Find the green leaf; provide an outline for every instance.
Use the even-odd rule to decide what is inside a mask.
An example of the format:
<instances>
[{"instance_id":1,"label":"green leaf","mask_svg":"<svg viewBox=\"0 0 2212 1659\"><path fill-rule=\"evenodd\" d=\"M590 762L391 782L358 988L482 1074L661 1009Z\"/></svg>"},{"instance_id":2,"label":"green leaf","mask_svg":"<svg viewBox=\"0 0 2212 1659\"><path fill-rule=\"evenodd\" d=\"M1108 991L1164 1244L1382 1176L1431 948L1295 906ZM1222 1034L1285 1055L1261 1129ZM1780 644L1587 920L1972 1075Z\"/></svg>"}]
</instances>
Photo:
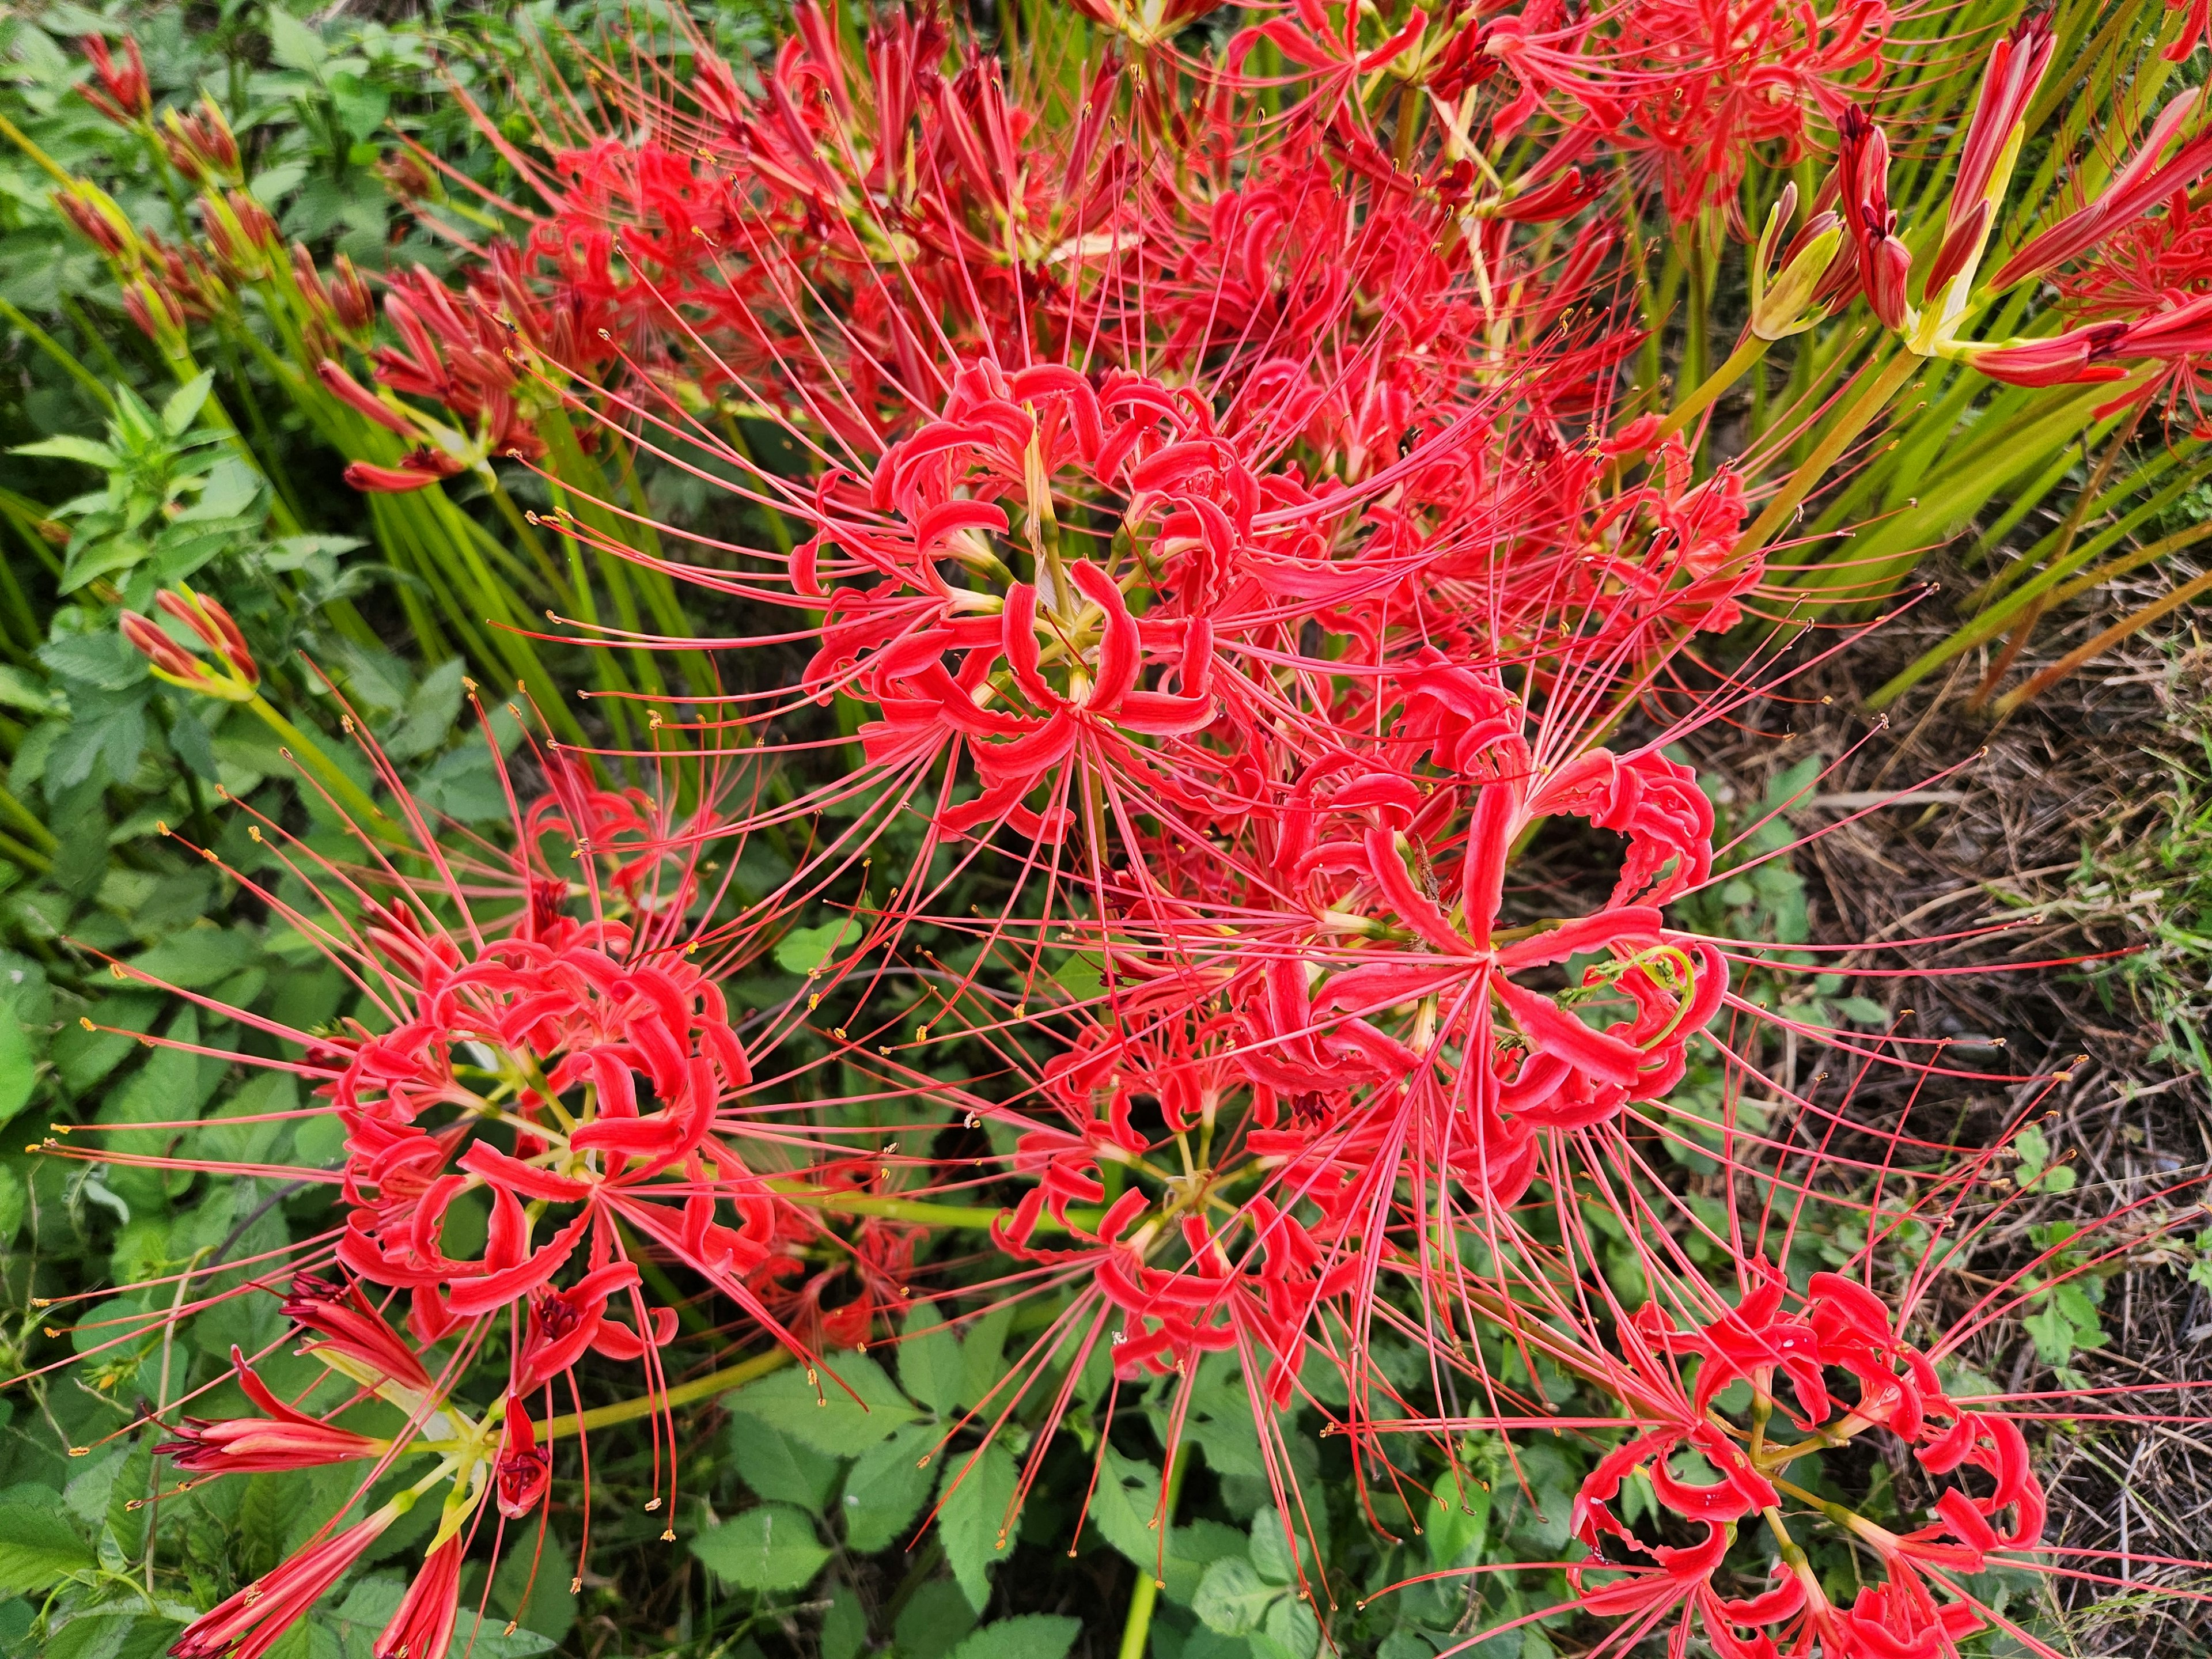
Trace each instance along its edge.
<instances>
[{"instance_id":1,"label":"green leaf","mask_svg":"<svg viewBox=\"0 0 2212 1659\"><path fill-rule=\"evenodd\" d=\"M187 929L149 948L131 961L129 965L158 980L185 989L203 989L213 985L246 965L257 952L253 938L236 929L205 923Z\"/></svg>"},{"instance_id":2,"label":"green leaf","mask_svg":"<svg viewBox=\"0 0 2212 1659\"><path fill-rule=\"evenodd\" d=\"M1303 1556L1303 1545L1298 1546L1294 1555L1292 1542L1285 1537L1282 1513L1272 1505L1261 1508L1255 1516L1250 1532L1249 1559L1262 1577L1277 1585L1289 1585L1296 1581L1298 1558Z\"/></svg>"},{"instance_id":3,"label":"green leaf","mask_svg":"<svg viewBox=\"0 0 2212 1659\"><path fill-rule=\"evenodd\" d=\"M181 1627L178 1621L143 1613L134 1607L104 1607L77 1614L59 1628L41 1650L41 1659L158 1659L177 1638Z\"/></svg>"},{"instance_id":4,"label":"green leaf","mask_svg":"<svg viewBox=\"0 0 2212 1659\"><path fill-rule=\"evenodd\" d=\"M957 1585L945 1579L934 1578L922 1583L896 1617L891 1652L898 1659L942 1659L975 1625L975 1615Z\"/></svg>"},{"instance_id":5,"label":"green leaf","mask_svg":"<svg viewBox=\"0 0 2212 1659\"><path fill-rule=\"evenodd\" d=\"M2064 1364L2075 1349L2076 1328L2072 1321L2055 1304L2028 1316L2022 1321L2045 1364L2054 1366Z\"/></svg>"},{"instance_id":6,"label":"green leaf","mask_svg":"<svg viewBox=\"0 0 2212 1659\"><path fill-rule=\"evenodd\" d=\"M863 927L856 918L847 917L813 927L795 928L778 943L774 952L777 964L787 972L802 975L808 974L849 941L860 939Z\"/></svg>"},{"instance_id":7,"label":"green leaf","mask_svg":"<svg viewBox=\"0 0 2212 1659\"><path fill-rule=\"evenodd\" d=\"M732 1459L744 1482L762 1499L795 1504L817 1514L823 1510L839 1474L838 1460L798 1442L757 1417L748 1413L733 1415L727 1432Z\"/></svg>"},{"instance_id":8,"label":"green leaf","mask_svg":"<svg viewBox=\"0 0 2212 1659\"><path fill-rule=\"evenodd\" d=\"M2050 1162L2050 1149L2047 1139L2039 1126L2029 1125L2020 1131L2014 1139L2013 1150L2021 1161L2017 1176L2022 1186L2032 1185Z\"/></svg>"},{"instance_id":9,"label":"green leaf","mask_svg":"<svg viewBox=\"0 0 2212 1659\"><path fill-rule=\"evenodd\" d=\"M1263 1580L1249 1559L1231 1556L1213 1562L1205 1571L1192 1604L1194 1613L1208 1628L1226 1635L1242 1635L1259 1628L1270 1606L1284 1591Z\"/></svg>"},{"instance_id":10,"label":"green leaf","mask_svg":"<svg viewBox=\"0 0 2212 1659\"><path fill-rule=\"evenodd\" d=\"M180 438L193 426L212 389L213 374L212 370L204 370L173 393L164 404L160 417L162 428L171 438Z\"/></svg>"},{"instance_id":11,"label":"green leaf","mask_svg":"<svg viewBox=\"0 0 2212 1659\"><path fill-rule=\"evenodd\" d=\"M1318 1618L1310 1605L1302 1600L1286 1596L1268 1609L1260 1634L1294 1659L1314 1659L1320 1647L1321 1632ZM1254 1643L1255 1655L1261 1651L1257 1642Z\"/></svg>"},{"instance_id":12,"label":"green leaf","mask_svg":"<svg viewBox=\"0 0 2212 1659\"><path fill-rule=\"evenodd\" d=\"M345 71L332 72L328 80L332 103L342 126L356 140L366 141L381 127L389 111L392 95L386 88Z\"/></svg>"},{"instance_id":13,"label":"green leaf","mask_svg":"<svg viewBox=\"0 0 2212 1659\"><path fill-rule=\"evenodd\" d=\"M119 470L124 465L121 458L107 446L81 436L61 434L13 447L10 453L33 457L71 459L107 471Z\"/></svg>"},{"instance_id":14,"label":"green leaf","mask_svg":"<svg viewBox=\"0 0 2212 1659\"><path fill-rule=\"evenodd\" d=\"M0 703L16 708L40 715L53 712L60 706L53 692L35 678L21 668L8 665L0 665Z\"/></svg>"},{"instance_id":15,"label":"green leaf","mask_svg":"<svg viewBox=\"0 0 2212 1659\"><path fill-rule=\"evenodd\" d=\"M457 727L463 695L464 662L454 657L432 671L407 701L404 718L383 741L387 753L395 759L410 760L439 748Z\"/></svg>"},{"instance_id":16,"label":"green leaf","mask_svg":"<svg viewBox=\"0 0 2212 1659\"><path fill-rule=\"evenodd\" d=\"M864 1451L848 1473L841 1504L848 1548L869 1555L903 1542L932 1488L938 1473L920 1462L931 1452L943 1431L934 1423L911 1424Z\"/></svg>"},{"instance_id":17,"label":"green leaf","mask_svg":"<svg viewBox=\"0 0 2212 1659\"><path fill-rule=\"evenodd\" d=\"M1481 1558L1492 1501L1491 1490L1465 1474L1447 1471L1439 1480L1422 1517L1424 1540L1431 1565L1439 1569L1477 1565Z\"/></svg>"},{"instance_id":18,"label":"green leaf","mask_svg":"<svg viewBox=\"0 0 2212 1659\"><path fill-rule=\"evenodd\" d=\"M1012 1455L994 1440L978 1454L953 1452L945 1456L938 1522L939 1535L954 1577L970 1604L979 1613L987 1607L990 1594L989 1570L1002 1558L1014 1534L1002 1529L1018 1482L1018 1471Z\"/></svg>"},{"instance_id":19,"label":"green leaf","mask_svg":"<svg viewBox=\"0 0 2212 1659\"><path fill-rule=\"evenodd\" d=\"M922 1417L872 1358L856 1354L839 1354L834 1378L825 1369L815 1382L799 1370L782 1370L759 1380L724 1400L727 1409L750 1414L819 1451L848 1457Z\"/></svg>"},{"instance_id":20,"label":"green leaf","mask_svg":"<svg viewBox=\"0 0 2212 1659\"><path fill-rule=\"evenodd\" d=\"M26 1207L26 1195L23 1185L14 1171L3 1165L0 1165L0 1250L3 1250L12 1243L21 1224Z\"/></svg>"},{"instance_id":21,"label":"green leaf","mask_svg":"<svg viewBox=\"0 0 2212 1659\"><path fill-rule=\"evenodd\" d=\"M0 1006L0 1125L13 1118L29 1101L36 1078L36 1056L22 1025L12 1011Z\"/></svg>"},{"instance_id":22,"label":"green leaf","mask_svg":"<svg viewBox=\"0 0 2212 1659\"><path fill-rule=\"evenodd\" d=\"M840 1584L834 1592L831 1606L824 1615L819 1637L819 1659L858 1659L867 1644L868 1617L852 1588Z\"/></svg>"},{"instance_id":23,"label":"green leaf","mask_svg":"<svg viewBox=\"0 0 2212 1659\"><path fill-rule=\"evenodd\" d=\"M946 1316L935 1304L922 1301L909 1310L897 1352L898 1381L908 1396L943 1416L957 1408L963 1379L960 1340L945 1322Z\"/></svg>"},{"instance_id":24,"label":"green leaf","mask_svg":"<svg viewBox=\"0 0 2212 1659\"><path fill-rule=\"evenodd\" d=\"M0 1504L0 1597L45 1592L72 1573L88 1570L95 1564L92 1547L54 1509L19 1503Z\"/></svg>"},{"instance_id":25,"label":"green leaf","mask_svg":"<svg viewBox=\"0 0 2212 1659\"><path fill-rule=\"evenodd\" d=\"M272 4L264 14L272 60L283 67L310 74L317 71L328 57L328 49L318 33L307 24Z\"/></svg>"},{"instance_id":26,"label":"green leaf","mask_svg":"<svg viewBox=\"0 0 2212 1659\"><path fill-rule=\"evenodd\" d=\"M691 1539L691 1552L720 1577L755 1591L793 1590L809 1583L830 1557L830 1550L819 1542L813 1522L804 1511L785 1504L767 1504L738 1515L719 1526Z\"/></svg>"},{"instance_id":27,"label":"green leaf","mask_svg":"<svg viewBox=\"0 0 2212 1659\"><path fill-rule=\"evenodd\" d=\"M1004 1620L975 1631L954 1649L948 1659L1065 1659L1081 1630L1081 1620L1070 1617L1041 1614L1026 1614Z\"/></svg>"},{"instance_id":28,"label":"green leaf","mask_svg":"<svg viewBox=\"0 0 2212 1659\"><path fill-rule=\"evenodd\" d=\"M1008 1303L963 1325L961 1340L962 1381L956 1403L962 1410L980 1408L988 1398L1006 1399L1000 1386L1008 1373L1003 1359L1004 1341L1011 1325L1013 1310Z\"/></svg>"}]
</instances>

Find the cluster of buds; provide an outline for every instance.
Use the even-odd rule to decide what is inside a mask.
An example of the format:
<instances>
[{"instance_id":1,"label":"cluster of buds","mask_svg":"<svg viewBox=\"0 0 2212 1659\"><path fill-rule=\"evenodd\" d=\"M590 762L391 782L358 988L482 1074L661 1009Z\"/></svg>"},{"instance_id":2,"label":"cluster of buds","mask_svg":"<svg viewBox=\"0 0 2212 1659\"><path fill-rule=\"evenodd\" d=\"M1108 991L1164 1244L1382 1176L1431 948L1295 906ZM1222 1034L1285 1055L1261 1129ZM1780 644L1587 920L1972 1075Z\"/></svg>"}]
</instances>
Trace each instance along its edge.
<instances>
[{"instance_id":1,"label":"cluster of buds","mask_svg":"<svg viewBox=\"0 0 2212 1659\"><path fill-rule=\"evenodd\" d=\"M181 115L173 109L164 112L160 142L172 165L186 178L200 186L236 185L243 182L240 152L234 132L213 100L204 94L197 108Z\"/></svg>"},{"instance_id":2,"label":"cluster of buds","mask_svg":"<svg viewBox=\"0 0 2212 1659\"><path fill-rule=\"evenodd\" d=\"M203 643L213 655L211 662L186 649L153 617L125 610L118 625L125 639L149 659L154 676L165 683L226 702L244 702L257 697L260 671L242 633L227 610L213 599L185 587L180 591L161 590L155 596L156 607Z\"/></svg>"},{"instance_id":3,"label":"cluster of buds","mask_svg":"<svg viewBox=\"0 0 2212 1659\"><path fill-rule=\"evenodd\" d=\"M247 283L265 280L285 256L282 234L267 209L243 190L234 189L219 194L212 191L202 194L198 203L204 234L217 264L234 283Z\"/></svg>"}]
</instances>

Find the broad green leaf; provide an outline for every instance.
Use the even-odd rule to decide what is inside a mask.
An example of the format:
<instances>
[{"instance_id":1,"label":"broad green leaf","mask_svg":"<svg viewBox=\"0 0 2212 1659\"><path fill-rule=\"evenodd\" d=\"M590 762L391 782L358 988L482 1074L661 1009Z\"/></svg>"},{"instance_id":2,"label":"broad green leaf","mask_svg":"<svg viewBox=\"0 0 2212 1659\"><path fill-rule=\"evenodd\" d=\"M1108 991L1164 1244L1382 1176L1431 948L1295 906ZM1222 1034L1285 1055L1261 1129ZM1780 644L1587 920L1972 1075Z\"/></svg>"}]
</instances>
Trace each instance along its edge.
<instances>
[{"instance_id":1,"label":"broad green leaf","mask_svg":"<svg viewBox=\"0 0 2212 1659\"><path fill-rule=\"evenodd\" d=\"M947 1316L936 1304L923 1302L909 1309L897 1353L898 1380L908 1396L943 1416L957 1408L963 1382L962 1341L945 1322Z\"/></svg>"},{"instance_id":2,"label":"broad green leaf","mask_svg":"<svg viewBox=\"0 0 2212 1659\"><path fill-rule=\"evenodd\" d=\"M1492 1504L1492 1492L1463 1473L1457 1475L1448 1470L1439 1480L1422 1516L1424 1542L1432 1566L1439 1568L1475 1565L1480 1560Z\"/></svg>"},{"instance_id":3,"label":"broad green leaf","mask_svg":"<svg viewBox=\"0 0 2212 1659\"><path fill-rule=\"evenodd\" d=\"M41 1659L159 1659L177 1639L182 1626L177 1621L146 1613L135 1606L100 1607L76 1615L57 1630L40 1651Z\"/></svg>"},{"instance_id":4,"label":"broad green leaf","mask_svg":"<svg viewBox=\"0 0 2212 1659\"><path fill-rule=\"evenodd\" d=\"M871 1554L905 1541L938 1477L938 1469L920 1462L932 1452L943 1431L934 1422L909 1424L863 1452L847 1474L841 1504L848 1546L857 1553Z\"/></svg>"},{"instance_id":5,"label":"broad green leaf","mask_svg":"<svg viewBox=\"0 0 2212 1659\"><path fill-rule=\"evenodd\" d=\"M1292 1542L1285 1537L1282 1512L1271 1504L1260 1510L1254 1518L1250 1534L1249 1559L1263 1577L1279 1586L1295 1583L1298 1559L1304 1555L1302 1540L1294 1553Z\"/></svg>"},{"instance_id":6,"label":"broad green leaf","mask_svg":"<svg viewBox=\"0 0 2212 1659\"><path fill-rule=\"evenodd\" d=\"M273 4L264 12L272 60L283 67L308 73L315 72L328 57L328 49L318 33L307 24Z\"/></svg>"},{"instance_id":7,"label":"broad green leaf","mask_svg":"<svg viewBox=\"0 0 2212 1659\"><path fill-rule=\"evenodd\" d=\"M12 1243L21 1224L26 1207L26 1194L21 1182L11 1169L0 1165L0 1250L3 1250Z\"/></svg>"},{"instance_id":8,"label":"broad green leaf","mask_svg":"<svg viewBox=\"0 0 2212 1659\"><path fill-rule=\"evenodd\" d=\"M741 1479L762 1499L796 1504L817 1514L822 1511L837 1480L838 1460L805 1444L750 1413L734 1413L726 1432L732 1458Z\"/></svg>"},{"instance_id":9,"label":"broad green leaf","mask_svg":"<svg viewBox=\"0 0 2212 1659\"><path fill-rule=\"evenodd\" d=\"M28 1103L35 1081L37 1061L27 1033L12 1011L0 1006L0 1125L13 1118Z\"/></svg>"},{"instance_id":10,"label":"broad green leaf","mask_svg":"<svg viewBox=\"0 0 2212 1659\"><path fill-rule=\"evenodd\" d=\"M391 94L385 88L366 81L353 74L339 70L330 75L328 82L334 108L343 126L356 140L368 140L382 125L390 108Z\"/></svg>"},{"instance_id":11,"label":"broad green leaf","mask_svg":"<svg viewBox=\"0 0 2212 1659\"><path fill-rule=\"evenodd\" d=\"M1271 1604L1285 1592L1263 1580L1248 1558L1230 1556L1211 1564L1203 1576L1192 1604L1194 1613L1209 1628L1226 1635L1242 1635L1259 1628Z\"/></svg>"},{"instance_id":12,"label":"broad green leaf","mask_svg":"<svg viewBox=\"0 0 2212 1659\"><path fill-rule=\"evenodd\" d=\"M1000 1386L1008 1373L1003 1358L1005 1340L1011 1325L1013 1310L1011 1305L1003 1305L962 1326L961 1348L962 1381L956 1404L963 1410L981 1407L988 1398L1003 1403L1006 1396Z\"/></svg>"},{"instance_id":13,"label":"broad green leaf","mask_svg":"<svg viewBox=\"0 0 2212 1659\"><path fill-rule=\"evenodd\" d=\"M1321 1632L1318 1618L1307 1601L1287 1595L1268 1608L1259 1635L1293 1659L1314 1659L1320 1647ZM1255 1641L1255 1654L1261 1652L1258 1642Z\"/></svg>"},{"instance_id":14,"label":"broad green leaf","mask_svg":"<svg viewBox=\"0 0 2212 1659\"><path fill-rule=\"evenodd\" d=\"M194 424L211 391L213 381L213 371L204 370L173 392L163 405L160 418L162 428L171 438L182 437Z\"/></svg>"},{"instance_id":15,"label":"broad green leaf","mask_svg":"<svg viewBox=\"0 0 2212 1659\"><path fill-rule=\"evenodd\" d=\"M814 1382L799 1370L782 1370L758 1380L724 1401L730 1411L749 1413L817 1450L839 1456L850 1456L924 1415L906 1399L872 1359L862 1355L841 1353L836 1357L834 1378L826 1367Z\"/></svg>"},{"instance_id":16,"label":"broad green leaf","mask_svg":"<svg viewBox=\"0 0 2212 1659\"><path fill-rule=\"evenodd\" d=\"M795 928L778 943L775 951L775 961L787 972L803 975L811 972L847 944L858 941L863 931L861 923L855 918L847 917L812 927Z\"/></svg>"},{"instance_id":17,"label":"broad green leaf","mask_svg":"<svg viewBox=\"0 0 2212 1659\"><path fill-rule=\"evenodd\" d=\"M818 1659L858 1659L867 1644L868 1617L856 1594L849 1586L839 1585L834 1592L831 1606L824 1615L819 1636Z\"/></svg>"},{"instance_id":18,"label":"broad green leaf","mask_svg":"<svg viewBox=\"0 0 2212 1659\"><path fill-rule=\"evenodd\" d=\"M977 1617L957 1585L939 1577L923 1583L896 1617L891 1653L898 1659L942 1659L975 1626Z\"/></svg>"},{"instance_id":19,"label":"broad green leaf","mask_svg":"<svg viewBox=\"0 0 2212 1659\"><path fill-rule=\"evenodd\" d=\"M72 1573L88 1570L95 1564L93 1549L61 1514L50 1508L17 1503L0 1504L0 1597L34 1594L47 1590Z\"/></svg>"},{"instance_id":20,"label":"broad green leaf","mask_svg":"<svg viewBox=\"0 0 2212 1659\"><path fill-rule=\"evenodd\" d=\"M1041 1614L1024 1614L999 1621L973 1632L953 1650L948 1659L1065 1659L1082 1628L1080 1620L1070 1617Z\"/></svg>"},{"instance_id":21,"label":"broad green leaf","mask_svg":"<svg viewBox=\"0 0 2212 1659\"><path fill-rule=\"evenodd\" d=\"M255 956L256 947L253 937L234 927L219 927L210 923L190 927L147 949L128 964L164 983L194 991L210 987L246 965Z\"/></svg>"},{"instance_id":22,"label":"broad green leaf","mask_svg":"<svg viewBox=\"0 0 2212 1659\"><path fill-rule=\"evenodd\" d=\"M691 1552L720 1577L754 1591L794 1590L810 1583L831 1553L819 1540L812 1521L804 1511L787 1504L768 1504L733 1516L720 1526L692 1538Z\"/></svg>"},{"instance_id":23,"label":"broad green leaf","mask_svg":"<svg viewBox=\"0 0 2212 1659\"><path fill-rule=\"evenodd\" d=\"M980 1453L953 1451L942 1455L943 1474L937 1529L952 1573L970 1605L980 1613L987 1607L990 1595L989 1571L1003 1558L1018 1528L1005 1530L1006 1515L1018 1484L1018 1471L1012 1455L994 1440Z\"/></svg>"}]
</instances>

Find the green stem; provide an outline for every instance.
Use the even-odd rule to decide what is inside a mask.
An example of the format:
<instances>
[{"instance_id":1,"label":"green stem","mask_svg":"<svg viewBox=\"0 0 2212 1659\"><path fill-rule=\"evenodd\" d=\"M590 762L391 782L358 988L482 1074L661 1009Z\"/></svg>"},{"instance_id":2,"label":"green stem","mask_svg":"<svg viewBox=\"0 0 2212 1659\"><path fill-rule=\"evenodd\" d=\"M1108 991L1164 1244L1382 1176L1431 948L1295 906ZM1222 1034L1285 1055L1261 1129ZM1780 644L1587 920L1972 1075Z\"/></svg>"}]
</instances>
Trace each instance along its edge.
<instances>
[{"instance_id":1,"label":"green stem","mask_svg":"<svg viewBox=\"0 0 2212 1659\"><path fill-rule=\"evenodd\" d=\"M780 1348L680 1384L662 1392L551 1419L544 1425L548 1439L633 1421L677 1407L688 1405L728 1392L785 1365L793 1358L788 1351Z\"/></svg>"},{"instance_id":2,"label":"green stem","mask_svg":"<svg viewBox=\"0 0 2212 1659\"><path fill-rule=\"evenodd\" d=\"M872 1216L935 1226L987 1231L1006 1212L1003 1208L951 1206L864 1194L830 1192L797 1180L771 1180L765 1184L779 1196L798 1204L836 1213ZM1086 1228L1095 1228L1103 1212L1071 1210L1070 1221ZM1057 1224L1048 1216L1039 1218L1039 1227L1057 1230Z\"/></svg>"},{"instance_id":3,"label":"green stem","mask_svg":"<svg viewBox=\"0 0 2212 1659\"><path fill-rule=\"evenodd\" d=\"M335 763L312 736L298 728L258 693L246 700L246 706L289 745L290 752L317 775L362 830L375 832L380 838L401 844L410 844L398 825L379 809L368 793Z\"/></svg>"},{"instance_id":4,"label":"green stem","mask_svg":"<svg viewBox=\"0 0 2212 1659\"><path fill-rule=\"evenodd\" d=\"M1790 520L1807 495L1823 480L1843 453L1878 416L1904 383L1921 367L1921 358L1901 348L1842 413L1735 545L1732 558L1739 562L1753 556Z\"/></svg>"},{"instance_id":5,"label":"green stem","mask_svg":"<svg viewBox=\"0 0 2212 1659\"><path fill-rule=\"evenodd\" d=\"M1140 1565L1131 1597L1117 1659L1143 1659L1148 1643L1149 1630L1162 1584L1158 1576ZM1188 1449L1178 1449L1169 1476L1159 1524L1164 1530L1161 1544L1166 1546L1165 1530L1171 1529L1183 1480L1190 1461Z\"/></svg>"},{"instance_id":6,"label":"green stem","mask_svg":"<svg viewBox=\"0 0 2212 1659\"><path fill-rule=\"evenodd\" d=\"M1747 333L1731 355L1684 399L1662 422L1653 438L1653 447L1678 432L1713 404L1764 356L1770 343L1756 335Z\"/></svg>"}]
</instances>

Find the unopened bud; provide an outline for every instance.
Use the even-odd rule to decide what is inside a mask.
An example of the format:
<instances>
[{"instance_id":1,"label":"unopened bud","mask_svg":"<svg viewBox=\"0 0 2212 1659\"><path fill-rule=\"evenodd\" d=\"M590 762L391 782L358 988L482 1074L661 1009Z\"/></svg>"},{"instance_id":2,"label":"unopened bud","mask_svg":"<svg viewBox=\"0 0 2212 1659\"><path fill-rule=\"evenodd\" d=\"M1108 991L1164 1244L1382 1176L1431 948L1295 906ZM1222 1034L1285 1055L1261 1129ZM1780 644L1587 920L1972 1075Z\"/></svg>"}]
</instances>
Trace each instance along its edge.
<instances>
[{"instance_id":1,"label":"unopened bud","mask_svg":"<svg viewBox=\"0 0 2212 1659\"><path fill-rule=\"evenodd\" d=\"M80 179L69 187L56 192L52 199L58 211L108 259L129 263L138 258L138 243L130 220L112 198L97 186Z\"/></svg>"}]
</instances>

